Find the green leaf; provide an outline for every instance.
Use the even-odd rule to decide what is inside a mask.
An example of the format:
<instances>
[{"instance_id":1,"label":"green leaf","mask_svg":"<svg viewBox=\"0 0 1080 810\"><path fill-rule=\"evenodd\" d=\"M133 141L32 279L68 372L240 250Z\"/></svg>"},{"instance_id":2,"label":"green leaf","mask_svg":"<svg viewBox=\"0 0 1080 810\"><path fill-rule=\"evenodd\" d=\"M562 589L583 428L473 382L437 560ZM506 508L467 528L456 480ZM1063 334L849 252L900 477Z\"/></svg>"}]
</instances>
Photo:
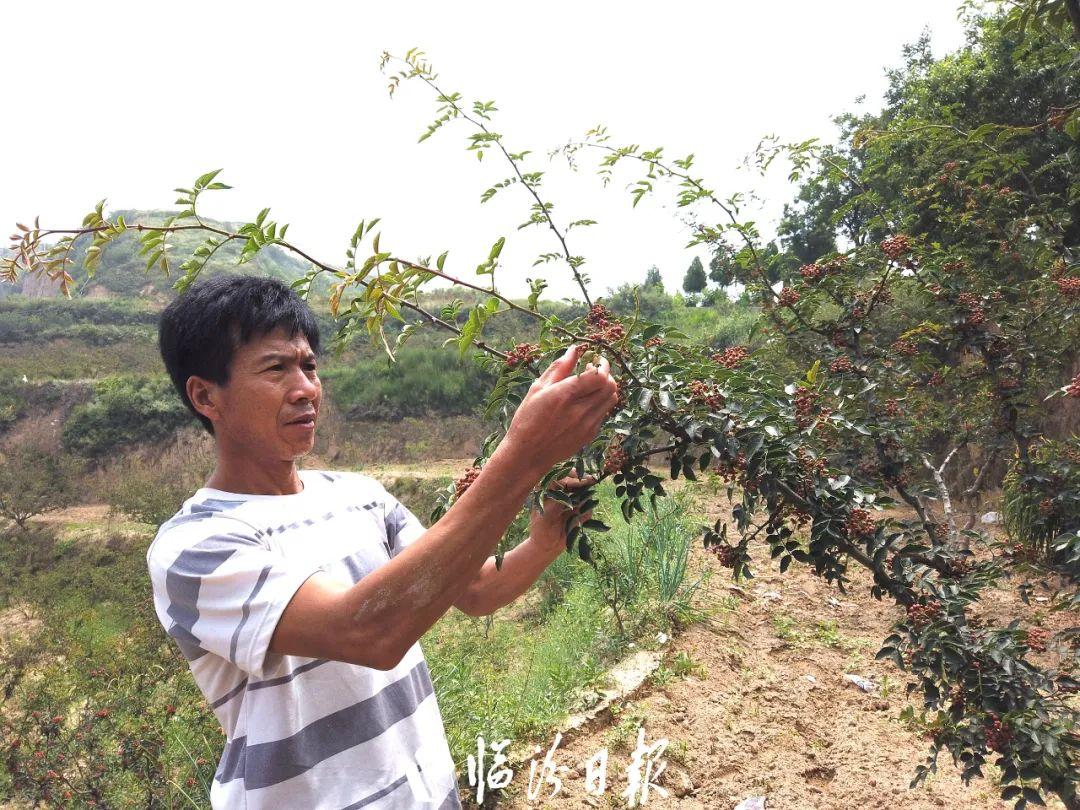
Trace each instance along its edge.
<instances>
[{"instance_id":1,"label":"green leaf","mask_svg":"<svg viewBox=\"0 0 1080 810\"><path fill-rule=\"evenodd\" d=\"M201 189L209 185L214 179L223 169L216 169L200 176L195 182L195 189Z\"/></svg>"}]
</instances>

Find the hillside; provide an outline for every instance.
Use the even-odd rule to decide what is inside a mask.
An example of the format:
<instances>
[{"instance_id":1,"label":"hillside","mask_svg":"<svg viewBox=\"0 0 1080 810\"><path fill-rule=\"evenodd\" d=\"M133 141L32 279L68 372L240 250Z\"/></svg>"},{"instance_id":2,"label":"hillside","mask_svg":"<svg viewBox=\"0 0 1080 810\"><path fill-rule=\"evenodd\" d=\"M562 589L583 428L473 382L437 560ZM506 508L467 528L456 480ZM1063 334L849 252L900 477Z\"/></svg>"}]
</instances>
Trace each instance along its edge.
<instances>
[{"instance_id":1,"label":"hillside","mask_svg":"<svg viewBox=\"0 0 1080 810\"><path fill-rule=\"evenodd\" d=\"M150 295L162 302L174 296L173 285L178 275L176 268L204 239L196 232L180 232L170 237L172 264L171 275L166 275L157 268L146 271L146 257L139 255L140 245L137 232L130 232L123 235L105 248L101 264L92 277L88 276L84 262L86 247L91 243L88 237L77 239L70 273L77 280L72 297L125 297ZM307 273L311 266L275 246L266 247L247 264L237 266L241 244L234 242L221 248L204 269L204 274L210 276L225 272L238 272L275 278L290 283ZM14 288L4 284L0 297L11 292L20 292L30 297L54 297L60 294L55 285L24 277ZM159 224L173 212L159 210L121 209L110 212L110 216L122 215L128 224ZM204 218L205 224L235 230L241 225Z\"/></svg>"}]
</instances>

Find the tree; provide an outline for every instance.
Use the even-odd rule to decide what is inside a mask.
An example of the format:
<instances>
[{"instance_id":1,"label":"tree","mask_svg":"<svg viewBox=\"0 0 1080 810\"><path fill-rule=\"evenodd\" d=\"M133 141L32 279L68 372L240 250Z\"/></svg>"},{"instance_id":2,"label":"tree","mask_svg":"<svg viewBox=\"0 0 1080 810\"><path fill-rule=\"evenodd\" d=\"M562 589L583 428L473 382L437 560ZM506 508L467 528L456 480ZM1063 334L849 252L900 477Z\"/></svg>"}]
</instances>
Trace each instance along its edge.
<instances>
[{"instance_id":1,"label":"tree","mask_svg":"<svg viewBox=\"0 0 1080 810\"><path fill-rule=\"evenodd\" d=\"M707 282L705 273L700 258L695 255L684 277L682 286L684 291L691 294L701 293L706 287Z\"/></svg>"},{"instance_id":2,"label":"tree","mask_svg":"<svg viewBox=\"0 0 1080 810\"><path fill-rule=\"evenodd\" d=\"M612 481L625 520L666 494L662 476L647 462L663 455L668 478L698 479L709 471L729 483L736 506L705 533L704 544L735 577L751 577L762 543L781 572L799 563L842 589L855 565L871 572L873 596L896 602L899 620L877 655L892 660L923 692L921 723L934 741L915 781L926 778L944 751L962 765L965 780L980 776L991 761L1001 771L1002 798L1037 803L1049 792L1076 809L1080 716L1075 706L1078 627L1067 626L1052 636L1020 622L998 623L976 611L985 592L1009 576L1025 574L1022 596L1042 591L1046 610L1069 616L1080 606L1080 508L1073 484L1080 446L1074 439L1058 453L1042 451L1039 418L1068 398L1080 398L1080 375L1070 381L1065 370L1080 321L1080 263L1074 207L1080 118L1070 46L1036 30L1021 46L993 19L975 24L970 47L944 65L916 52L894 81L886 112L851 124L839 145L764 143L758 162L787 157L807 190L780 249L738 218L738 194L724 200L693 172L694 155L669 160L663 150L615 145L602 127L564 148L571 158L595 154L605 182L626 165L641 172L628 184L634 204L666 191L694 223L693 241L717 253L729 237L741 242L727 267L762 313L762 349L731 346L720 352L684 339L677 331L634 314L624 317L592 298L584 266L541 191L542 171L493 128L493 102L468 103L443 86L422 52L384 58L393 93L406 81L428 87L440 106L422 141L453 121L471 127L468 151L501 155L521 183L502 182L482 194L486 201L515 184L526 190L530 225L553 232L555 244L537 263L560 262L579 289L586 311L574 317L552 319L540 311L541 279L526 303L501 294L494 279L505 240L498 237L476 271L488 281L451 274L444 260L412 261L383 241L374 220L359 224L342 268L318 260L299 290L324 273L335 280L329 305L345 336L364 331L393 353L383 321L408 318L402 335L433 327L498 375L487 408L498 423L475 466L497 445L516 406L546 360L577 342L610 359L624 394L597 441L544 476L527 507L570 470ZM946 472L962 446L979 444L1015 458L1010 485L1024 529L1039 544L998 546L958 528ZM195 210L201 194L223 187L211 171L181 192L184 210L171 222L141 235L153 258L177 229L202 231L208 241L181 265L180 288L190 285L218 245L235 240L249 259L270 244L297 251L266 213L232 231L201 222ZM67 249L79 237L99 251L127 227L98 206L75 235L23 225L6 273L50 273L64 280ZM485 337L485 326L509 312L535 321L535 342L500 348ZM460 300L434 313L422 307L418 293L435 278L483 296L464 313ZM1012 69L1017 88L1037 79L1043 91L1019 109L989 78ZM568 532L568 546L593 564L590 537L609 528L594 518ZM696 258L683 283L688 294L705 289L704 269ZM585 512L597 503L590 486L561 497ZM470 485L475 467L445 492L447 505ZM881 506L904 507L895 517L879 513Z\"/></svg>"},{"instance_id":3,"label":"tree","mask_svg":"<svg viewBox=\"0 0 1080 810\"><path fill-rule=\"evenodd\" d=\"M37 442L31 441L18 444L5 450L0 465L0 516L11 521L22 531L27 530L29 521L33 518L51 511L65 508L74 502L75 492L74 482L78 467L71 458L57 453Z\"/></svg>"},{"instance_id":4,"label":"tree","mask_svg":"<svg viewBox=\"0 0 1080 810\"><path fill-rule=\"evenodd\" d=\"M658 267L654 265L648 269L644 283L644 287L649 288L655 288L661 291L664 291L664 284Z\"/></svg>"}]
</instances>

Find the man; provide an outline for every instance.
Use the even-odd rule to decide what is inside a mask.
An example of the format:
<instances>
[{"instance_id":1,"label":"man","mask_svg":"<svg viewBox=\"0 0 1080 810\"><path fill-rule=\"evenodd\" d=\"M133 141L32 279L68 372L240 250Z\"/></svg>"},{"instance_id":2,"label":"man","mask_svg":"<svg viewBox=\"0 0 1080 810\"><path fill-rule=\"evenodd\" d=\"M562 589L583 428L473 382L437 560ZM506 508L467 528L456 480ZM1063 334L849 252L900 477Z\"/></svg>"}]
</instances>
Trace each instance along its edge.
<instances>
[{"instance_id":1,"label":"man","mask_svg":"<svg viewBox=\"0 0 1080 810\"><path fill-rule=\"evenodd\" d=\"M530 387L503 440L473 483L438 522L427 530L373 479L354 473L297 470L296 461L312 449L323 395L317 372L318 329L308 306L281 282L249 277L220 277L194 285L161 316L159 336L162 359L181 397L216 440L216 466L208 482L160 529L147 554L158 618L188 659L191 671L226 733L226 744L210 792L214 808L459 808L455 775L431 681L418 640L452 605L474 616L489 613L523 593L565 546L566 508L549 499L543 513L532 513L530 538L507 554L498 572L490 555L531 491L551 466L571 456L595 437L617 398L617 387L604 360L575 375L580 349L574 346Z\"/></svg>"}]
</instances>

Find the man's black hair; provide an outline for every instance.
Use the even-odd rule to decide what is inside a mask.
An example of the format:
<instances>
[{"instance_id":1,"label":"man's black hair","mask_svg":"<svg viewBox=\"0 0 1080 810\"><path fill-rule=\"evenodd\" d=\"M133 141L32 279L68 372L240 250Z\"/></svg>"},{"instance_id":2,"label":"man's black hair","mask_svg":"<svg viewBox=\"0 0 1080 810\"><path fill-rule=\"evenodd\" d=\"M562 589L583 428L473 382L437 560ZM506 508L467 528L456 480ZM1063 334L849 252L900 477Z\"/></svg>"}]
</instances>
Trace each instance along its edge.
<instances>
[{"instance_id":1,"label":"man's black hair","mask_svg":"<svg viewBox=\"0 0 1080 810\"><path fill-rule=\"evenodd\" d=\"M213 424L195 410L186 392L186 383L190 376L198 376L220 385L228 384L231 362L238 348L279 328L287 330L291 340L298 332L304 334L313 352L319 353L320 341L316 319L305 301L290 287L278 280L251 276L221 275L194 284L164 309L159 320L159 349L169 375L183 402L212 435Z\"/></svg>"}]
</instances>

